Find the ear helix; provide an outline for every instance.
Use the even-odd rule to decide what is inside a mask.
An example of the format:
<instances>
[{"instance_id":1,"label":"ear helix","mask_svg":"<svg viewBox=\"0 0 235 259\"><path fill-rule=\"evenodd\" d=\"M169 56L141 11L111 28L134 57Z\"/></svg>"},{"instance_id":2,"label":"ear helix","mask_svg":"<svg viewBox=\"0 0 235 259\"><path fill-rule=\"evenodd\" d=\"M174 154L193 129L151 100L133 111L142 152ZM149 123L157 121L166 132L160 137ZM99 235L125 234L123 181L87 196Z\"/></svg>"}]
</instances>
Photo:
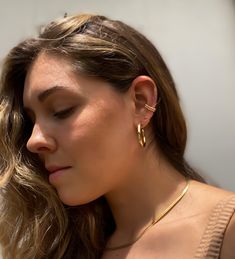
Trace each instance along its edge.
<instances>
[{"instance_id":1,"label":"ear helix","mask_svg":"<svg viewBox=\"0 0 235 259\"><path fill-rule=\"evenodd\" d=\"M144 128L142 128L140 122L137 127L138 140L141 146L141 147L145 147L146 145L146 139L144 131ZM156 108L151 106L146 103L145 106L146 109L152 112L155 112L156 110ZM159 102L156 104L157 105Z\"/></svg>"},{"instance_id":2,"label":"ear helix","mask_svg":"<svg viewBox=\"0 0 235 259\"><path fill-rule=\"evenodd\" d=\"M146 103L145 105L144 105L147 110L154 112L156 111L156 108L157 104L158 106L161 100L161 98L159 98L159 100L155 105L155 106L151 106Z\"/></svg>"}]
</instances>

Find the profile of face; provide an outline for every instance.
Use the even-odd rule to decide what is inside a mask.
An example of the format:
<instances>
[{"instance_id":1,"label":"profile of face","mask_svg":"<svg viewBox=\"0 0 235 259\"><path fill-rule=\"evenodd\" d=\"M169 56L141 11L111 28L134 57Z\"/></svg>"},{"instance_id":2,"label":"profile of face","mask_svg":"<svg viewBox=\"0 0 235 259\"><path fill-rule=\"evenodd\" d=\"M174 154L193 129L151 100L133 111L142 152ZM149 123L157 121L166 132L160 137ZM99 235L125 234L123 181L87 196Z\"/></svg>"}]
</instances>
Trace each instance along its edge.
<instances>
[{"instance_id":1,"label":"profile of face","mask_svg":"<svg viewBox=\"0 0 235 259\"><path fill-rule=\"evenodd\" d=\"M47 171L56 173L48 174L50 183L55 187L62 202L70 206L85 204L113 190L125 180L133 164L136 150L139 149L136 132L136 128L133 121L132 104L129 93L120 93L106 82L97 78L79 75L73 71L70 61L63 57L50 54L41 53L31 66L27 74L24 87L23 100L25 110L33 123L32 133L27 143L27 148L31 153L36 153L43 162Z\"/></svg>"}]
</instances>

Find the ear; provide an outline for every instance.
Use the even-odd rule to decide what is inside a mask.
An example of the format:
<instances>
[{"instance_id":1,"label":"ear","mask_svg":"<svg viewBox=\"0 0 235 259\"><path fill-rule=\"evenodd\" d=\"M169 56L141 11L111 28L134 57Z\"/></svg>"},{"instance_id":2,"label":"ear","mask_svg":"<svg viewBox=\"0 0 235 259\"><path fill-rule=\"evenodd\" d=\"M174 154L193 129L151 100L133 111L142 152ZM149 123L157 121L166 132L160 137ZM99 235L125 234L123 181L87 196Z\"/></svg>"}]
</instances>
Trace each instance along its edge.
<instances>
[{"instance_id":1,"label":"ear","mask_svg":"<svg viewBox=\"0 0 235 259\"><path fill-rule=\"evenodd\" d=\"M142 75L137 77L132 81L132 82L131 86L129 90L130 90L132 100L134 103L134 121L136 128L139 123L140 123L142 127L144 127L148 124L150 120L153 115L153 112L145 108L145 104L147 104L153 107L155 107L157 102L157 88L155 82L148 76Z\"/></svg>"}]
</instances>

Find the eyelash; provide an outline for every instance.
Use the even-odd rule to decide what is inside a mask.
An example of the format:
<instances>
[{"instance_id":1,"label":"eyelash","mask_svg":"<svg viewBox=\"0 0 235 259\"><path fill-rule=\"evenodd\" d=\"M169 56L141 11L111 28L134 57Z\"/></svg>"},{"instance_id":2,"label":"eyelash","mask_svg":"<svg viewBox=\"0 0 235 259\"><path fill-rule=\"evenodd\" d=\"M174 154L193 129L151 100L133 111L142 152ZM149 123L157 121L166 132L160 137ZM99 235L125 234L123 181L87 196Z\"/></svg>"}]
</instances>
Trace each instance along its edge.
<instances>
[{"instance_id":1,"label":"eyelash","mask_svg":"<svg viewBox=\"0 0 235 259\"><path fill-rule=\"evenodd\" d=\"M53 116L59 119L64 119L68 117L69 117L69 116L73 111L75 107L70 107L70 108L57 112L54 113Z\"/></svg>"}]
</instances>

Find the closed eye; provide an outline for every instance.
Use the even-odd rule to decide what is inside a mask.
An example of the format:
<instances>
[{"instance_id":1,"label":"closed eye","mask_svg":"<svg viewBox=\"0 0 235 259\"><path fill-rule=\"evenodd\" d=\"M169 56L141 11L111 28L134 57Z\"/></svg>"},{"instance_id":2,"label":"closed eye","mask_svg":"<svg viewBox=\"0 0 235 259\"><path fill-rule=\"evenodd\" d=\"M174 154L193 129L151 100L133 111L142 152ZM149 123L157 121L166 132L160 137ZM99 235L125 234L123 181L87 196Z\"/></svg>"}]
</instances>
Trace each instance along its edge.
<instances>
[{"instance_id":1,"label":"closed eye","mask_svg":"<svg viewBox=\"0 0 235 259\"><path fill-rule=\"evenodd\" d=\"M53 116L59 119L64 119L68 117L72 114L75 109L75 107L71 107L64 110L60 111L54 113Z\"/></svg>"}]
</instances>

